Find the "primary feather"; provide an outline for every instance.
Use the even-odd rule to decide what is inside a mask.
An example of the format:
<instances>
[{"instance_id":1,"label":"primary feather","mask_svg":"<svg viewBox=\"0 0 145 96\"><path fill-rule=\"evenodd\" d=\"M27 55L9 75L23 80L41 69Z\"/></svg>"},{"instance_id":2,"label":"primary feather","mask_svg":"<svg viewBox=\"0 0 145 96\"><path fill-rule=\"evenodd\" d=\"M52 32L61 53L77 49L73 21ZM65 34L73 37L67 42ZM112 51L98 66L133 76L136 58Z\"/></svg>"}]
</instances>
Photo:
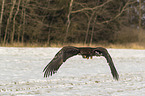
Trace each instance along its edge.
<instances>
[{"instance_id":1,"label":"primary feather","mask_svg":"<svg viewBox=\"0 0 145 96\"><path fill-rule=\"evenodd\" d=\"M44 69L43 72L45 72L44 75L44 77L49 77L49 75L51 75L55 73L56 73L59 68L63 63L64 62L69 58L73 56L78 54L79 50L77 48L69 46L70 47L63 47L54 57L50 62Z\"/></svg>"}]
</instances>

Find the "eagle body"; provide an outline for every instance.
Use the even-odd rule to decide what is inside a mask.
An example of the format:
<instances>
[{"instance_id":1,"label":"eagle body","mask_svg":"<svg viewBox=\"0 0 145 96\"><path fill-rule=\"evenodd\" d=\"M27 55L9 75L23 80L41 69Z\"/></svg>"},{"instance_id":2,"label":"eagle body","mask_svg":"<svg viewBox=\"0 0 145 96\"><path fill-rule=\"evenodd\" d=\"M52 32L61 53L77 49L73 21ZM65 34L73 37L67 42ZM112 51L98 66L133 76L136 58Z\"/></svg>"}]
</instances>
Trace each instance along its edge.
<instances>
[{"instance_id":1,"label":"eagle body","mask_svg":"<svg viewBox=\"0 0 145 96\"><path fill-rule=\"evenodd\" d=\"M117 71L115 67L111 57L107 50L105 48L101 47L91 48L93 47L76 47L70 46L66 46L62 48L54 57L50 62L44 69L43 71L44 73L44 77L49 77L51 75L52 77L52 74L55 74L59 68L63 63L64 62L69 58L76 55L82 55L83 58L87 58L87 59L91 58L91 60L93 56L104 56L106 59L111 70L112 75L114 79L118 80L119 78L118 72Z\"/></svg>"},{"instance_id":2,"label":"eagle body","mask_svg":"<svg viewBox=\"0 0 145 96\"><path fill-rule=\"evenodd\" d=\"M98 53L94 50L97 48L87 47L78 47L78 48L80 51L79 55L82 55L83 58L85 58L89 59L90 56L92 59L92 56L101 56L102 54L98 52ZM98 48L99 48L99 47L98 46Z\"/></svg>"},{"instance_id":3,"label":"eagle body","mask_svg":"<svg viewBox=\"0 0 145 96\"><path fill-rule=\"evenodd\" d=\"M78 54L82 55L83 58L85 58L89 59L89 57L93 58L91 57L96 55L94 51L93 52L94 48L88 47L83 47L85 48L81 47L78 49L80 49L80 53Z\"/></svg>"}]
</instances>

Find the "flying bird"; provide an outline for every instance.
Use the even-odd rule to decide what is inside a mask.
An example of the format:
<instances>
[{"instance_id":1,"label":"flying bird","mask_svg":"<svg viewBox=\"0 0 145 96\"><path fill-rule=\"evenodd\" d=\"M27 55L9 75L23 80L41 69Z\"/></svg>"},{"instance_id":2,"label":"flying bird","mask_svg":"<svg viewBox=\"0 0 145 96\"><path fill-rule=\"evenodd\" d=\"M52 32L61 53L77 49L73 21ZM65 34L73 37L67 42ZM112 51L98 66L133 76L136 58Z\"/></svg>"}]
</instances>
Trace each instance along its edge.
<instances>
[{"instance_id":1,"label":"flying bird","mask_svg":"<svg viewBox=\"0 0 145 96\"><path fill-rule=\"evenodd\" d=\"M44 73L44 77L49 77L51 75L52 77L52 74L55 74L59 68L63 63L64 62L69 58L76 55L82 55L83 58L87 58L87 59L91 58L91 60L93 56L104 56L106 59L110 68L113 78L117 80L119 79L119 76L117 71L115 67L111 57L107 50L105 48L101 47L91 48L93 47L76 47L70 46L66 46L62 48L54 57L50 62L44 69L43 71Z\"/></svg>"}]
</instances>

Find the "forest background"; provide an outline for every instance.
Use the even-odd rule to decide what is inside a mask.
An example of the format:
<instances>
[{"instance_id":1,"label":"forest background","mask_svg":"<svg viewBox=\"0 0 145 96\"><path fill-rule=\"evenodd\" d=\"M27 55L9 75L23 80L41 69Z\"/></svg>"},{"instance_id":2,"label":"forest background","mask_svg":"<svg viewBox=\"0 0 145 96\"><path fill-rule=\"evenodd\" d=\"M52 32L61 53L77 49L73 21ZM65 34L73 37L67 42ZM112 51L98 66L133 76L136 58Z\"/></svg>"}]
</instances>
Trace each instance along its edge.
<instances>
[{"instance_id":1,"label":"forest background","mask_svg":"<svg viewBox=\"0 0 145 96\"><path fill-rule=\"evenodd\" d=\"M145 0L0 0L0 46L62 46L66 45L87 46L99 46L97 45L104 46L114 47L139 48L145 48Z\"/></svg>"}]
</instances>

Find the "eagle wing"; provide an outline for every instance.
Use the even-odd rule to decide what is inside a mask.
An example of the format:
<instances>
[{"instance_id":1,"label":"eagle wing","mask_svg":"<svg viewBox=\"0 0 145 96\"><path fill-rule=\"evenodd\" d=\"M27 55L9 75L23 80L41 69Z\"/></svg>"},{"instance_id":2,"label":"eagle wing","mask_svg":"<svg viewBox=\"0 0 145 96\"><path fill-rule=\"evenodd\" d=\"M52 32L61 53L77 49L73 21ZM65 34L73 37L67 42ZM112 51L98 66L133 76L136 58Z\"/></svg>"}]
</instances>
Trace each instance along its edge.
<instances>
[{"instance_id":1,"label":"eagle wing","mask_svg":"<svg viewBox=\"0 0 145 96\"><path fill-rule=\"evenodd\" d=\"M76 48L78 47L67 46L69 47L63 47L55 56L50 62L44 69L43 71L44 73L44 77L49 77L51 75L52 77L52 74L55 74L59 68L63 63L64 62L69 58L73 56L78 54L79 53L79 49Z\"/></svg>"},{"instance_id":2,"label":"eagle wing","mask_svg":"<svg viewBox=\"0 0 145 96\"><path fill-rule=\"evenodd\" d=\"M119 79L119 75L115 67L111 57L108 52L106 55L105 53L105 59L106 57L108 64L109 62L109 66L111 70L111 72L112 74L114 79L118 80Z\"/></svg>"},{"instance_id":3,"label":"eagle wing","mask_svg":"<svg viewBox=\"0 0 145 96\"><path fill-rule=\"evenodd\" d=\"M99 51L99 53L103 53L101 55L105 57L107 61L107 63L108 63L111 70L112 75L114 79L118 80L119 79L119 75L116 69L111 57L107 50L105 48L99 47L96 51L98 52ZM98 49L99 49L100 50L98 50Z\"/></svg>"}]
</instances>

